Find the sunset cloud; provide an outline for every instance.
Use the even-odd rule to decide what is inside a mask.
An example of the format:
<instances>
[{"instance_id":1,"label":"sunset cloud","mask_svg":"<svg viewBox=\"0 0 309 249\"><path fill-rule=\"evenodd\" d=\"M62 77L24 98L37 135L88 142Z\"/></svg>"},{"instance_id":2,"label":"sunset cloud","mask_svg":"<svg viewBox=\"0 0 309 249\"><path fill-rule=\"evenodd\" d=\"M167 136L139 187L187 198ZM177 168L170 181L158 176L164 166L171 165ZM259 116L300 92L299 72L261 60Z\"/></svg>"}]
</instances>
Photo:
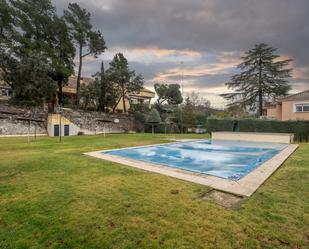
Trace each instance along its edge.
<instances>
[{"instance_id":1,"label":"sunset cloud","mask_svg":"<svg viewBox=\"0 0 309 249\"><path fill-rule=\"evenodd\" d=\"M263 42L279 49L277 53L283 56L279 59L289 58L293 59L293 77L290 81L293 93L304 90L309 88L309 30L308 26L309 6L309 0L235 0L231 1L221 0L197 0L193 1L181 0L129 0L75 0L83 7L88 9L92 15L92 21L95 29L100 29L106 40L108 48L106 52L97 58L87 57L83 66L83 75L90 76L98 71L102 60L108 65L115 53L122 52L128 58L131 68L144 75L146 87L153 89L153 82L179 82L183 73L184 79L183 84L188 91L194 90L212 99L212 105L217 106L223 106L225 102L218 94L228 91L224 85L237 70L236 69L244 52L250 49L257 43ZM60 14L71 0L53 0Z\"/></svg>"}]
</instances>

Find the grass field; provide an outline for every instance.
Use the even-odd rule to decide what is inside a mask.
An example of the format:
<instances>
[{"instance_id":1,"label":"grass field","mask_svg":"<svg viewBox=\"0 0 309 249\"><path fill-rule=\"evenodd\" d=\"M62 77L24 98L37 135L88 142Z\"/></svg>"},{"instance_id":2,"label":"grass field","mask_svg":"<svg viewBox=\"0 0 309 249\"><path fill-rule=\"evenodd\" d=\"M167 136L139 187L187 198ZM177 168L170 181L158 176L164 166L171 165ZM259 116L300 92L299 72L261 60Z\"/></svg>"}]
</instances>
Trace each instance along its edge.
<instances>
[{"instance_id":1,"label":"grass field","mask_svg":"<svg viewBox=\"0 0 309 249\"><path fill-rule=\"evenodd\" d=\"M134 249L147 248L220 248L309 248L309 144L302 144L299 148L277 172L249 199L244 202L240 209L229 210L211 202L202 200L201 196L207 191L206 187L183 181L82 155L82 153L97 150L166 142L164 135L153 135L136 134L129 135L87 136L64 138L60 145L57 138L41 138L28 144L26 138L0 138L0 248L10 249L14 248L85 248L89 249L102 248L130 248ZM203 138L196 135L192 137Z\"/></svg>"}]
</instances>

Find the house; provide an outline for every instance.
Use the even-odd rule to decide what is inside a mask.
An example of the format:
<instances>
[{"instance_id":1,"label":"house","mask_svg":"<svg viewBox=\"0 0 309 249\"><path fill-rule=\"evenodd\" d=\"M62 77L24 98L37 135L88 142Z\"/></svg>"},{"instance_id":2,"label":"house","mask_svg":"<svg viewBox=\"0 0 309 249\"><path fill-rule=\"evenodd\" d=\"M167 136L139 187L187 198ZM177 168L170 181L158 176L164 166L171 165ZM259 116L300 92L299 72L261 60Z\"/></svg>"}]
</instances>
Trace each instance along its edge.
<instances>
[{"instance_id":1,"label":"house","mask_svg":"<svg viewBox=\"0 0 309 249\"><path fill-rule=\"evenodd\" d=\"M293 120L309 120L309 90L307 90L302 92L284 97L279 99L274 103L269 103L265 105L264 110L264 116L266 116L273 119L282 121Z\"/></svg>"},{"instance_id":2,"label":"house","mask_svg":"<svg viewBox=\"0 0 309 249\"><path fill-rule=\"evenodd\" d=\"M144 88L137 93L129 93L125 101L126 109L129 110L130 106L133 105L141 104L142 105L146 105L150 108L151 103L151 99L155 97L155 93L145 88ZM122 97L116 108L116 110L121 111L123 111L123 102Z\"/></svg>"},{"instance_id":3,"label":"house","mask_svg":"<svg viewBox=\"0 0 309 249\"><path fill-rule=\"evenodd\" d=\"M129 110L130 106L135 104L139 104L148 105L150 108L151 99L155 97L155 93L145 88L143 88L140 92L136 93L129 93L125 101L126 105L126 109ZM63 87L63 94L64 98L70 99L74 99L76 95L76 87L77 77L73 76L69 78L69 81L67 85ZM81 86L90 84L95 79L87 77L82 77L81 80ZM122 112L123 112L123 102L121 98L116 108L117 111Z\"/></svg>"},{"instance_id":4,"label":"house","mask_svg":"<svg viewBox=\"0 0 309 249\"><path fill-rule=\"evenodd\" d=\"M155 97L155 93L145 88L143 88L140 92L136 93L129 93L125 101L126 103L126 109L129 110L130 106L136 104L140 104L149 105L150 108L151 99ZM73 102L76 97L76 89L77 77L72 75L69 79L68 84L63 87L62 91L65 102ZM2 81L0 81L0 99L5 99L7 100L11 94L11 88L7 84ZM88 77L82 77L81 80L81 86L90 84L95 79ZM121 98L116 108L117 111L122 112L123 112L123 103Z\"/></svg>"},{"instance_id":5,"label":"house","mask_svg":"<svg viewBox=\"0 0 309 249\"><path fill-rule=\"evenodd\" d=\"M75 101L74 100L76 96L76 93L77 77L75 76L70 76L68 80L68 84L66 84L62 89L64 99L65 97L68 101L69 100ZM89 77L81 77L80 82L82 88L82 86L86 86L89 84L94 81L94 79Z\"/></svg>"}]
</instances>

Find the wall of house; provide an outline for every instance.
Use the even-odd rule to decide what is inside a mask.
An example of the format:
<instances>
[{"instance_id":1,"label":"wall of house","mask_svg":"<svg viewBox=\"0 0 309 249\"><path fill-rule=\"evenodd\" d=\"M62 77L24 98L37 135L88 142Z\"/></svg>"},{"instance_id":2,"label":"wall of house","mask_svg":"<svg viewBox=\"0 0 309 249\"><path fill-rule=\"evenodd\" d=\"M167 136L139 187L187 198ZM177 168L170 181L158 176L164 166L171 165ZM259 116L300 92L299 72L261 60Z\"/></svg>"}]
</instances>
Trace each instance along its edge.
<instances>
[{"instance_id":1,"label":"wall of house","mask_svg":"<svg viewBox=\"0 0 309 249\"><path fill-rule=\"evenodd\" d=\"M282 121L293 120L309 120L309 112L299 113L295 112L294 108L295 106L295 104L305 103L309 103L309 100L305 101L290 101L282 102Z\"/></svg>"},{"instance_id":2,"label":"wall of house","mask_svg":"<svg viewBox=\"0 0 309 249\"><path fill-rule=\"evenodd\" d=\"M150 107L150 103L151 99L155 97L155 93L151 92L147 90L143 90L136 94L131 94L131 95L127 97L129 98L125 100L126 109L129 110L130 108L130 101L129 99L133 98L132 97L137 99L138 103L145 103L145 104L149 103L149 109ZM116 108L116 110L124 111L123 110L123 100L122 97Z\"/></svg>"},{"instance_id":3,"label":"wall of house","mask_svg":"<svg viewBox=\"0 0 309 249\"><path fill-rule=\"evenodd\" d=\"M274 107L268 107L267 110L267 117L274 118L272 119L281 120L282 118L282 109L281 104L278 104Z\"/></svg>"}]
</instances>

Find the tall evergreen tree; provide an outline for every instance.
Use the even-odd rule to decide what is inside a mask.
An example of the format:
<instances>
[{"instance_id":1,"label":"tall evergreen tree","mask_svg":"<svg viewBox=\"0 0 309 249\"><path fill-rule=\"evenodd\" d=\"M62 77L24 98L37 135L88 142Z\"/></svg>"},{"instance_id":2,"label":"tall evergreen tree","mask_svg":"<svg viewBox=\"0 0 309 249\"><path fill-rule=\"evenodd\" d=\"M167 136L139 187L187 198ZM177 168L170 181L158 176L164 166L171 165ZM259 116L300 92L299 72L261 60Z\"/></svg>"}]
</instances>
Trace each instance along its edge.
<instances>
[{"instance_id":1,"label":"tall evergreen tree","mask_svg":"<svg viewBox=\"0 0 309 249\"><path fill-rule=\"evenodd\" d=\"M38 55L37 53L31 54L31 53L26 57L22 58L19 65L14 72L14 88L12 102L19 105L35 105L40 104L51 101L56 91L56 86L52 78L48 76L50 71L50 67L46 57L42 55Z\"/></svg>"},{"instance_id":2,"label":"tall evergreen tree","mask_svg":"<svg viewBox=\"0 0 309 249\"><path fill-rule=\"evenodd\" d=\"M32 104L30 105L40 104L47 100L50 100L50 96L55 95L56 89L53 81L49 74L52 70L51 59L51 55L54 51L52 46L50 46L50 41L54 39L53 28L53 22L55 15L55 9L49 0L28 0L24 1L18 0L10 0L10 7L14 16L14 26L15 30L10 49L10 56L9 60L14 61L13 65L7 71L7 77L13 90L12 100L18 104Z\"/></svg>"},{"instance_id":3,"label":"tall evergreen tree","mask_svg":"<svg viewBox=\"0 0 309 249\"><path fill-rule=\"evenodd\" d=\"M244 57L241 58L243 62L237 66L241 72L231 77L231 81L226 83L227 87L235 91L234 93L222 94L222 96L231 102L231 106L237 104L246 107L248 107L252 110L257 110L257 113L260 117L263 113L263 104L266 99L286 95L290 89L287 78L291 77L292 69L286 68L291 61L290 59L284 60L277 60L280 56L275 54L277 49L271 47L266 44L262 43L257 45L252 49L246 52Z\"/></svg>"},{"instance_id":4,"label":"tall evergreen tree","mask_svg":"<svg viewBox=\"0 0 309 249\"><path fill-rule=\"evenodd\" d=\"M97 91L98 97L98 110L104 112L106 111L106 108L111 107L112 109L115 105L120 95L116 85L111 81L110 81L108 76L104 68L104 63L102 60L101 65L101 70L94 76L96 77L95 81L98 86L98 93Z\"/></svg>"},{"instance_id":5,"label":"tall evergreen tree","mask_svg":"<svg viewBox=\"0 0 309 249\"><path fill-rule=\"evenodd\" d=\"M109 79L112 83L116 85L120 93L120 96L112 111L114 111L119 102L122 100L123 104L123 108L124 112L127 112L126 103L127 95L131 93L139 93L143 87L144 81L142 75L136 75L135 71L129 69L128 61L127 60L122 53L117 53L114 57L110 64L110 66L107 71Z\"/></svg>"},{"instance_id":6,"label":"tall evergreen tree","mask_svg":"<svg viewBox=\"0 0 309 249\"><path fill-rule=\"evenodd\" d=\"M0 41L2 46L0 47L4 46L4 42L9 42L12 35L14 20L12 13L12 10L5 0L0 0Z\"/></svg>"},{"instance_id":7,"label":"tall evergreen tree","mask_svg":"<svg viewBox=\"0 0 309 249\"><path fill-rule=\"evenodd\" d=\"M7 1L3 0L0 0L0 80L2 80L12 87L13 87L11 83L12 81L10 72L15 69L17 63L16 59L12 55L12 49L14 44L13 40L15 33L14 27L15 23L13 11L12 7L8 5Z\"/></svg>"},{"instance_id":8,"label":"tall evergreen tree","mask_svg":"<svg viewBox=\"0 0 309 249\"><path fill-rule=\"evenodd\" d=\"M56 96L56 91L55 82L57 82L60 101L62 103L62 86L68 81L68 77L73 73L73 59L75 55L75 50L69 35L67 26L64 20L56 16L56 10L52 5L50 0L25 0L27 1L15 0L5 1L1 0L0 5L0 23L2 27L1 31L0 40L2 50L0 54L0 67L4 80L13 88L13 101L16 103L27 103L34 104L34 100L39 104L46 100L50 99L50 96ZM23 80L20 76L21 72L26 75ZM3 46L3 40L7 40L6 46Z\"/></svg>"},{"instance_id":9,"label":"tall evergreen tree","mask_svg":"<svg viewBox=\"0 0 309 249\"><path fill-rule=\"evenodd\" d=\"M76 103L79 104L79 96L81 76L83 60L86 56L92 55L96 57L100 54L105 51L106 47L105 41L100 31L93 31L92 28L91 19L90 21L91 15L86 9L82 9L77 3L70 3L67 10L64 11L64 16L66 21L70 28L72 36L76 44L78 51L79 65L78 70L76 90L77 90L77 96Z\"/></svg>"},{"instance_id":10,"label":"tall evergreen tree","mask_svg":"<svg viewBox=\"0 0 309 249\"><path fill-rule=\"evenodd\" d=\"M68 28L64 20L58 17L54 17L53 24L53 31L54 35L52 40L50 40L50 45L53 49L51 52L52 70L50 74L53 80L57 82L58 90L58 101L61 106L63 103L63 94L62 90L63 86L67 84L69 78L74 72L74 65L73 61L75 54L75 49L73 43L72 43L68 32Z\"/></svg>"}]
</instances>

